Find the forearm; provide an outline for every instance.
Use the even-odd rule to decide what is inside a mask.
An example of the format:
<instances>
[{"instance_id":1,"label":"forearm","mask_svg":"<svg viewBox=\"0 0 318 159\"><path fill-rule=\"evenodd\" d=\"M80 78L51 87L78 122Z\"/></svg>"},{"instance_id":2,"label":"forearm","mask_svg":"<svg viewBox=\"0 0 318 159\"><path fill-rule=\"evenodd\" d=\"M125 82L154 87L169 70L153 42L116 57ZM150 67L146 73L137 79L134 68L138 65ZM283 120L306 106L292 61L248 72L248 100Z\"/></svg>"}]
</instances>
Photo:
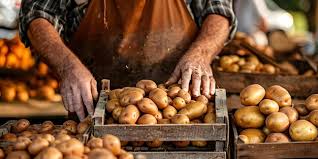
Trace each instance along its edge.
<instances>
[{"instance_id":1,"label":"forearm","mask_svg":"<svg viewBox=\"0 0 318 159\"><path fill-rule=\"evenodd\" d=\"M210 15L205 19L203 23L200 31L199 34L196 39L192 44L190 47L190 49L198 50L194 52L201 52L199 53L203 55L202 56L207 58L211 63L213 59L220 51L221 51L224 46L224 44L228 38L230 30L229 27L229 22L227 18L219 15Z\"/></svg>"},{"instance_id":2,"label":"forearm","mask_svg":"<svg viewBox=\"0 0 318 159\"><path fill-rule=\"evenodd\" d=\"M69 68L70 66L71 68L71 63L81 62L79 60L72 52L64 43L57 32L52 25L52 24L45 19L40 18L32 21L29 26L28 31L28 36L31 42L32 46L40 56L40 57L44 59L49 66L59 75L63 74L64 70Z\"/></svg>"}]
</instances>

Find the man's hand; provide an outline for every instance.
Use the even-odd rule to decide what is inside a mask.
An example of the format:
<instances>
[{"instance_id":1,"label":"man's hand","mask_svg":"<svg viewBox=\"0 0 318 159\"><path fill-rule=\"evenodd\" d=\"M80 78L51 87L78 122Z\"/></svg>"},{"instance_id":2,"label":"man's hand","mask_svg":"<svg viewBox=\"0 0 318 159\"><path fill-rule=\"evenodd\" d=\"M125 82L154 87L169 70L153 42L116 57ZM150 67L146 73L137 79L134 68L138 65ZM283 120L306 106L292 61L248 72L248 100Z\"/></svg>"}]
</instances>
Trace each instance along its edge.
<instances>
[{"instance_id":1,"label":"man's hand","mask_svg":"<svg viewBox=\"0 0 318 159\"><path fill-rule=\"evenodd\" d=\"M85 119L85 108L89 114L93 114L94 110L93 103L93 99L97 97L96 81L92 75L76 56L64 43L60 37L58 33L54 28L51 23L45 19L39 18L32 21L29 26L28 31L28 36L37 54L39 54L58 76L61 81L61 91L65 108L71 112L76 112L80 120Z\"/></svg>"},{"instance_id":2,"label":"man's hand","mask_svg":"<svg viewBox=\"0 0 318 159\"><path fill-rule=\"evenodd\" d=\"M96 81L92 75L87 68L80 63L72 66L70 68L66 67L61 75L61 87L60 85L61 94L63 98L63 102L66 109L70 112L75 112L81 121L85 118L85 108L89 115L93 115L94 111L94 107L93 102L94 99L97 99L98 94L97 89L97 85Z\"/></svg>"},{"instance_id":3,"label":"man's hand","mask_svg":"<svg viewBox=\"0 0 318 159\"><path fill-rule=\"evenodd\" d=\"M215 90L215 82L210 64L211 64L211 57L203 56L206 54L204 53L203 53L199 50L192 49L187 52L182 58L177 65L172 75L166 84L170 84L178 82L179 79L181 79L181 84L183 89L187 91L189 90L190 80L192 84L191 93L196 97L202 95L200 94L204 95L209 98L214 94Z\"/></svg>"},{"instance_id":4,"label":"man's hand","mask_svg":"<svg viewBox=\"0 0 318 159\"><path fill-rule=\"evenodd\" d=\"M214 94L215 90L215 79L214 81L211 65L213 58L220 52L224 45L224 44L228 37L229 33L229 23L228 19L222 16L212 14L207 17L202 25L200 32L196 39L192 44L189 49L181 59L177 65L171 77L167 82L167 85L178 82L179 78L181 81L182 89L189 91L190 82L192 84L190 89L191 93L195 96L204 95L209 98Z\"/></svg>"}]
</instances>

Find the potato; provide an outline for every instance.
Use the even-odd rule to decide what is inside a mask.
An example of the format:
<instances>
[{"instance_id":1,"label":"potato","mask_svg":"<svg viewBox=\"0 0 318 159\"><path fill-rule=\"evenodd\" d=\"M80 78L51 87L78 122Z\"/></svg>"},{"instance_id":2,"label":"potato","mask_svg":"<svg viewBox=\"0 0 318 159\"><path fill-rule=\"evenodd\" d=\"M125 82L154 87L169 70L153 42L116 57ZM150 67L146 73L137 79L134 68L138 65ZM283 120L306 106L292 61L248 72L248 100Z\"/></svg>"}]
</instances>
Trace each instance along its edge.
<instances>
[{"instance_id":1,"label":"potato","mask_svg":"<svg viewBox=\"0 0 318 159\"><path fill-rule=\"evenodd\" d=\"M240 68L241 67L237 64L231 64L231 65L224 67L224 71L229 72L238 72Z\"/></svg>"},{"instance_id":2,"label":"potato","mask_svg":"<svg viewBox=\"0 0 318 159\"><path fill-rule=\"evenodd\" d=\"M189 92L186 91L181 89L178 93L177 96L183 98L187 104L188 103L191 101L191 94L190 96Z\"/></svg>"},{"instance_id":3,"label":"potato","mask_svg":"<svg viewBox=\"0 0 318 159\"><path fill-rule=\"evenodd\" d=\"M258 84L252 84L243 89L240 93L240 98L241 104L245 105L246 106L254 106L258 105L259 102L264 98L265 94L265 89L261 86Z\"/></svg>"},{"instance_id":4,"label":"potato","mask_svg":"<svg viewBox=\"0 0 318 159\"><path fill-rule=\"evenodd\" d=\"M189 124L190 122L190 120L188 116L184 114L177 114L171 118L171 123L176 124Z\"/></svg>"},{"instance_id":5,"label":"potato","mask_svg":"<svg viewBox=\"0 0 318 159\"><path fill-rule=\"evenodd\" d=\"M147 114L142 115L139 119L138 118L137 124L151 124L149 125L157 124L157 120L153 115Z\"/></svg>"},{"instance_id":6,"label":"potato","mask_svg":"<svg viewBox=\"0 0 318 159\"><path fill-rule=\"evenodd\" d=\"M159 119L157 123L160 124L170 124L171 123L170 119Z\"/></svg>"},{"instance_id":7,"label":"potato","mask_svg":"<svg viewBox=\"0 0 318 159\"><path fill-rule=\"evenodd\" d=\"M239 134L238 139L245 144L249 144L249 138L245 135L240 135Z\"/></svg>"},{"instance_id":8,"label":"potato","mask_svg":"<svg viewBox=\"0 0 318 159\"><path fill-rule=\"evenodd\" d=\"M160 84L159 83L158 88L165 90L166 90L166 88L165 84Z\"/></svg>"},{"instance_id":9,"label":"potato","mask_svg":"<svg viewBox=\"0 0 318 159\"><path fill-rule=\"evenodd\" d=\"M55 137L53 135L49 134L42 134L41 137L46 140L51 144L54 143L55 139Z\"/></svg>"},{"instance_id":10,"label":"potato","mask_svg":"<svg viewBox=\"0 0 318 159\"><path fill-rule=\"evenodd\" d=\"M77 122L76 122L72 120L68 120L63 123L63 128L70 132L70 133L75 134L77 131Z\"/></svg>"},{"instance_id":11,"label":"potato","mask_svg":"<svg viewBox=\"0 0 318 159\"><path fill-rule=\"evenodd\" d=\"M89 151L88 158L89 159L116 159L116 158L109 150L105 149L104 149L99 148L95 149L90 152Z\"/></svg>"},{"instance_id":12,"label":"potato","mask_svg":"<svg viewBox=\"0 0 318 159\"><path fill-rule=\"evenodd\" d=\"M115 119L114 121L113 117L110 117L106 119L106 124L115 124Z\"/></svg>"},{"instance_id":13,"label":"potato","mask_svg":"<svg viewBox=\"0 0 318 159\"><path fill-rule=\"evenodd\" d=\"M269 64L264 64L263 69L262 67L262 72L264 72L270 74L275 74L276 70L276 69L273 65Z\"/></svg>"},{"instance_id":14,"label":"potato","mask_svg":"<svg viewBox=\"0 0 318 159\"><path fill-rule=\"evenodd\" d=\"M113 110L112 115L112 116L115 121L119 121L118 120L121 114L124 109L124 107L117 107Z\"/></svg>"},{"instance_id":15,"label":"potato","mask_svg":"<svg viewBox=\"0 0 318 159\"><path fill-rule=\"evenodd\" d=\"M15 87L11 86L6 86L2 88L1 91L1 97L3 101L7 102L11 102L15 99L16 95L16 92Z\"/></svg>"},{"instance_id":16,"label":"potato","mask_svg":"<svg viewBox=\"0 0 318 159\"><path fill-rule=\"evenodd\" d=\"M20 90L22 91L17 91L16 94L17 100L21 102L27 102L29 99L29 95L27 91L25 90Z\"/></svg>"},{"instance_id":17,"label":"potato","mask_svg":"<svg viewBox=\"0 0 318 159\"><path fill-rule=\"evenodd\" d=\"M30 122L28 120L24 119L21 119L17 121L12 127L12 132L17 133L23 132L23 131L27 130L30 125Z\"/></svg>"},{"instance_id":18,"label":"potato","mask_svg":"<svg viewBox=\"0 0 318 159\"><path fill-rule=\"evenodd\" d=\"M7 155L6 159L30 159L31 158L29 154L25 151L13 151L11 152Z\"/></svg>"},{"instance_id":19,"label":"potato","mask_svg":"<svg viewBox=\"0 0 318 159\"><path fill-rule=\"evenodd\" d=\"M274 85L266 89L266 93L265 96L268 100L269 99L276 101L280 107L289 106L291 106L292 102L291 97L288 91L284 88L278 85Z\"/></svg>"},{"instance_id":20,"label":"potato","mask_svg":"<svg viewBox=\"0 0 318 159\"><path fill-rule=\"evenodd\" d=\"M72 155L80 156L84 154L84 147L83 143L78 140L74 138L67 140L63 142L62 142L55 147L65 156Z\"/></svg>"},{"instance_id":21,"label":"potato","mask_svg":"<svg viewBox=\"0 0 318 159\"><path fill-rule=\"evenodd\" d=\"M185 107L186 105L186 103L184 99L180 97L175 97L177 98L174 98L172 103L175 109L176 108L178 110L179 110Z\"/></svg>"},{"instance_id":22,"label":"potato","mask_svg":"<svg viewBox=\"0 0 318 159\"><path fill-rule=\"evenodd\" d=\"M110 91L109 96L110 100L116 99L120 99L119 98L120 93L124 90L120 89L113 89L115 90L111 90L111 93Z\"/></svg>"},{"instance_id":23,"label":"potato","mask_svg":"<svg viewBox=\"0 0 318 159\"><path fill-rule=\"evenodd\" d=\"M177 147L183 148L184 147L188 147L186 146L190 145L190 141L173 141L172 143Z\"/></svg>"},{"instance_id":24,"label":"potato","mask_svg":"<svg viewBox=\"0 0 318 159\"><path fill-rule=\"evenodd\" d=\"M172 102L174 101L168 96L168 104L170 105L174 104Z\"/></svg>"},{"instance_id":25,"label":"potato","mask_svg":"<svg viewBox=\"0 0 318 159\"><path fill-rule=\"evenodd\" d=\"M116 155L116 156L120 154L121 150L121 144L119 138L116 137L116 136L108 134L107 134L103 136L103 147L109 150L115 155Z\"/></svg>"},{"instance_id":26,"label":"potato","mask_svg":"<svg viewBox=\"0 0 318 159\"><path fill-rule=\"evenodd\" d=\"M86 121L82 121L84 122L80 122L77 126L77 133L80 134L84 134L89 127L90 127L91 123L92 122Z\"/></svg>"},{"instance_id":27,"label":"potato","mask_svg":"<svg viewBox=\"0 0 318 159\"><path fill-rule=\"evenodd\" d=\"M233 59L231 57L227 56L222 56L220 59L220 66L223 68L225 68L234 63Z\"/></svg>"},{"instance_id":28,"label":"potato","mask_svg":"<svg viewBox=\"0 0 318 159\"><path fill-rule=\"evenodd\" d=\"M295 108L291 107L284 107L280 109L279 112L281 112L285 114L286 114L289 119L289 122L290 124L296 121L296 119L297 121L299 116L297 110Z\"/></svg>"},{"instance_id":29,"label":"potato","mask_svg":"<svg viewBox=\"0 0 318 159\"><path fill-rule=\"evenodd\" d=\"M25 137L19 137L15 143L14 144L14 149L17 150L23 150L27 149L27 148L31 143L32 142L29 138Z\"/></svg>"},{"instance_id":30,"label":"potato","mask_svg":"<svg viewBox=\"0 0 318 159\"><path fill-rule=\"evenodd\" d=\"M31 131L28 130L24 131L20 133L20 137L25 137L30 138L34 133Z\"/></svg>"},{"instance_id":31,"label":"potato","mask_svg":"<svg viewBox=\"0 0 318 159\"><path fill-rule=\"evenodd\" d=\"M40 138L36 138L36 139L32 141L32 143L28 146L28 150L31 155L36 155L41 151L49 146L49 142L47 140Z\"/></svg>"},{"instance_id":32,"label":"potato","mask_svg":"<svg viewBox=\"0 0 318 159\"><path fill-rule=\"evenodd\" d=\"M248 62L245 63L245 64L241 66L241 72L250 73L254 72L256 70L257 64L252 63Z\"/></svg>"},{"instance_id":33,"label":"potato","mask_svg":"<svg viewBox=\"0 0 318 159\"><path fill-rule=\"evenodd\" d=\"M56 138L54 144L57 145L63 142L70 140L71 138L69 135L65 134L59 134L54 138Z\"/></svg>"},{"instance_id":34,"label":"potato","mask_svg":"<svg viewBox=\"0 0 318 159\"><path fill-rule=\"evenodd\" d=\"M271 133L269 129L267 127L263 127L262 131L263 131L265 135L269 135Z\"/></svg>"},{"instance_id":35,"label":"potato","mask_svg":"<svg viewBox=\"0 0 318 159\"><path fill-rule=\"evenodd\" d=\"M203 122L199 119L193 119L195 120L191 120L190 123L191 124L196 124L201 123Z\"/></svg>"},{"instance_id":36,"label":"potato","mask_svg":"<svg viewBox=\"0 0 318 159\"><path fill-rule=\"evenodd\" d=\"M103 140L100 138L96 138L94 137L88 141L86 145L91 149L94 150L92 149L99 148L103 148Z\"/></svg>"},{"instance_id":37,"label":"potato","mask_svg":"<svg viewBox=\"0 0 318 159\"><path fill-rule=\"evenodd\" d=\"M43 86L41 86L38 90L38 94L40 97L41 98L45 99L50 100L54 97L55 93L54 89L52 87L45 85Z\"/></svg>"},{"instance_id":38,"label":"potato","mask_svg":"<svg viewBox=\"0 0 318 159\"><path fill-rule=\"evenodd\" d=\"M266 115L268 115L274 112L278 112L279 110L279 106L275 101L268 99L263 99L259 104L259 108L262 113Z\"/></svg>"},{"instance_id":39,"label":"potato","mask_svg":"<svg viewBox=\"0 0 318 159\"><path fill-rule=\"evenodd\" d=\"M158 112L158 108L157 106L151 99L147 98L143 98L142 100L137 103L137 105L140 111L144 113L154 115Z\"/></svg>"},{"instance_id":40,"label":"potato","mask_svg":"<svg viewBox=\"0 0 318 159\"><path fill-rule=\"evenodd\" d=\"M207 113L213 113L211 112L215 113L215 107L213 103L208 103L207 108Z\"/></svg>"},{"instance_id":41,"label":"potato","mask_svg":"<svg viewBox=\"0 0 318 159\"><path fill-rule=\"evenodd\" d=\"M205 104L208 104L209 101L207 97L203 95L201 95L197 97L196 100L197 101L199 101Z\"/></svg>"},{"instance_id":42,"label":"potato","mask_svg":"<svg viewBox=\"0 0 318 159\"><path fill-rule=\"evenodd\" d=\"M160 147L163 143L163 141L161 141L157 139L152 141L146 142L146 145L151 148L156 148Z\"/></svg>"},{"instance_id":43,"label":"potato","mask_svg":"<svg viewBox=\"0 0 318 159\"><path fill-rule=\"evenodd\" d=\"M146 143L143 141L135 141L131 143L133 147L140 147L144 145Z\"/></svg>"},{"instance_id":44,"label":"potato","mask_svg":"<svg viewBox=\"0 0 318 159\"><path fill-rule=\"evenodd\" d=\"M17 136L15 134L11 133L6 133L8 134L4 134L2 137L4 141L11 142L16 142L17 138Z\"/></svg>"},{"instance_id":45,"label":"potato","mask_svg":"<svg viewBox=\"0 0 318 159\"><path fill-rule=\"evenodd\" d=\"M265 142L270 143L285 143L290 142L289 139L285 134L281 133L272 133L268 135L265 141Z\"/></svg>"},{"instance_id":46,"label":"potato","mask_svg":"<svg viewBox=\"0 0 318 159\"><path fill-rule=\"evenodd\" d=\"M205 116L203 120L205 124L206 123L215 123L216 121L216 114L213 112L208 112Z\"/></svg>"},{"instance_id":47,"label":"potato","mask_svg":"<svg viewBox=\"0 0 318 159\"><path fill-rule=\"evenodd\" d=\"M135 87L124 87L118 97L121 98L127 94L128 93L129 94L131 92L135 92L135 91L140 93L144 96L145 95L145 91L142 89Z\"/></svg>"},{"instance_id":48,"label":"potato","mask_svg":"<svg viewBox=\"0 0 318 159\"><path fill-rule=\"evenodd\" d=\"M38 131L41 133L48 132L54 129L54 125L53 122L49 121L46 121L42 123L41 126L40 130Z\"/></svg>"},{"instance_id":49,"label":"potato","mask_svg":"<svg viewBox=\"0 0 318 159\"><path fill-rule=\"evenodd\" d=\"M137 82L136 87L139 88L143 89L145 92L146 93L148 93L154 89L157 88L157 85L154 81L150 80L139 80L141 81Z\"/></svg>"},{"instance_id":50,"label":"potato","mask_svg":"<svg viewBox=\"0 0 318 159\"><path fill-rule=\"evenodd\" d=\"M260 63L256 65L255 72L261 72L263 69L263 65L264 64Z\"/></svg>"},{"instance_id":51,"label":"potato","mask_svg":"<svg viewBox=\"0 0 318 159\"><path fill-rule=\"evenodd\" d=\"M311 95L307 98L305 102L306 108L310 111L314 110L318 110L318 94L313 94Z\"/></svg>"},{"instance_id":52,"label":"potato","mask_svg":"<svg viewBox=\"0 0 318 159\"><path fill-rule=\"evenodd\" d=\"M318 110L313 110L315 111L312 111L309 113L308 120L309 121L316 126L318 125Z\"/></svg>"},{"instance_id":53,"label":"potato","mask_svg":"<svg viewBox=\"0 0 318 159\"><path fill-rule=\"evenodd\" d=\"M141 100L143 99L143 94L138 91L126 91L128 92L124 92L122 93L126 93L122 95L119 100L121 106L135 105L136 104Z\"/></svg>"},{"instance_id":54,"label":"potato","mask_svg":"<svg viewBox=\"0 0 318 159\"><path fill-rule=\"evenodd\" d=\"M269 132L279 133L283 132L288 129L289 125L289 119L287 115L281 112L275 112L271 114L266 118L265 124L266 122L266 127L271 131Z\"/></svg>"},{"instance_id":55,"label":"potato","mask_svg":"<svg viewBox=\"0 0 318 159\"><path fill-rule=\"evenodd\" d=\"M201 116L206 113L207 109L207 105L206 105L201 102L193 102L195 103L190 103L185 106L187 107L185 107L178 112L178 114L184 114L188 116L190 120L197 118Z\"/></svg>"},{"instance_id":56,"label":"potato","mask_svg":"<svg viewBox=\"0 0 318 159\"><path fill-rule=\"evenodd\" d=\"M245 135L248 139L248 143L253 144L259 143L263 143L265 139L266 136L265 135L261 130L257 129L247 129L243 130L240 134L241 135Z\"/></svg>"},{"instance_id":57,"label":"potato","mask_svg":"<svg viewBox=\"0 0 318 159\"><path fill-rule=\"evenodd\" d=\"M255 56L249 56L247 59L248 64L249 63L251 63L255 65L261 64L260 63L259 59Z\"/></svg>"},{"instance_id":58,"label":"potato","mask_svg":"<svg viewBox=\"0 0 318 159\"><path fill-rule=\"evenodd\" d=\"M38 154L35 158L36 159L63 159L63 155L62 154L57 148L53 147L50 147L46 148Z\"/></svg>"},{"instance_id":59,"label":"potato","mask_svg":"<svg viewBox=\"0 0 318 159\"><path fill-rule=\"evenodd\" d=\"M88 154L91 150L89 147L85 146L84 147L84 154Z\"/></svg>"},{"instance_id":60,"label":"potato","mask_svg":"<svg viewBox=\"0 0 318 159\"><path fill-rule=\"evenodd\" d=\"M124 152L122 151L118 158L119 159L134 159L134 156L132 154L125 151Z\"/></svg>"},{"instance_id":61,"label":"potato","mask_svg":"<svg viewBox=\"0 0 318 159\"><path fill-rule=\"evenodd\" d=\"M207 141L191 141L191 144L196 147L206 147L207 145Z\"/></svg>"},{"instance_id":62,"label":"potato","mask_svg":"<svg viewBox=\"0 0 318 159\"><path fill-rule=\"evenodd\" d=\"M317 137L317 128L311 122L304 120L298 120L291 124L291 126L289 128L289 133L292 139L292 140L297 141L312 141L316 139Z\"/></svg>"},{"instance_id":63,"label":"potato","mask_svg":"<svg viewBox=\"0 0 318 159\"><path fill-rule=\"evenodd\" d=\"M260 112L259 107L255 106L246 106L248 107L243 107L238 109L235 113L234 115L235 121L238 126L242 128L259 128L263 126L265 118L263 114Z\"/></svg>"},{"instance_id":64,"label":"potato","mask_svg":"<svg viewBox=\"0 0 318 159\"><path fill-rule=\"evenodd\" d=\"M163 112L163 117L167 119L171 119L173 116L177 114L177 110L172 106L169 105L169 106L164 109Z\"/></svg>"},{"instance_id":65,"label":"potato","mask_svg":"<svg viewBox=\"0 0 318 159\"><path fill-rule=\"evenodd\" d=\"M124 124L135 124L137 121L140 115L140 113L137 107L133 105L128 105L121 113L119 117L119 123Z\"/></svg>"},{"instance_id":66,"label":"potato","mask_svg":"<svg viewBox=\"0 0 318 159\"><path fill-rule=\"evenodd\" d=\"M307 109L305 104L297 104L295 105L294 106L294 107L297 111L299 115L304 116L309 114L310 113L308 109Z\"/></svg>"},{"instance_id":67,"label":"potato","mask_svg":"<svg viewBox=\"0 0 318 159\"><path fill-rule=\"evenodd\" d=\"M163 119L163 116L161 112L159 111L153 116L158 120Z\"/></svg>"},{"instance_id":68,"label":"potato","mask_svg":"<svg viewBox=\"0 0 318 159\"><path fill-rule=\"evenodd\" d=\"M174 98L178 95L178 92L182 89L178 86L176 86L169 88L169 89L167 93L169 97Z\"/></svg>"},{"instance_id":69,"label":"potato","mask_svg":"<svg viewBox=\"0 0 318 159\"><path fill-rule=\"evenodd\" d=\"M164 91L158 88L157 88L153 90L149 93L149 98L156 104L159 109L163 109L167 107L169 103L167 93Z\"/></svg>"},{"instance_id":70,"label":"potato","mask_svg":"<svg viewBox=\"0 0 318 159\"><path fill-rule=\"evenodd\" d=\"M5 157L5 153L4 152L0 147L0 159L4 159Z\"/></svg>"},{"instance_id":71,"label":"potato","mask_svg":"<svg viewBox=\"0 0 318 159\"><path fill-rule=\"evenodd\" d=\"M120 107L120 104L118 99L113 99L109 100L106 104L106 108L107 112L111 113L116 107Z\"/></svg>"}]
</instances>

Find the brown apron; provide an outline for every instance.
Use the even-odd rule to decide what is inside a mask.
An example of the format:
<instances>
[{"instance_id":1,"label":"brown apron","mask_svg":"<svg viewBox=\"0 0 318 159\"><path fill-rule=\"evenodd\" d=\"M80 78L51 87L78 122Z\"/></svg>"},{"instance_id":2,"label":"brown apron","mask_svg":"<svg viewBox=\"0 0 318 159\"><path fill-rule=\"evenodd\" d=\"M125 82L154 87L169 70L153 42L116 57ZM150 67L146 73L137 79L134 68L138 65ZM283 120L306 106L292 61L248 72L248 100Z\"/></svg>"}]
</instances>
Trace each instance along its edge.
<instances>
[{"instance_id":1,"label":"brown apron","mask_svg":"<svg viewBox=\"0 0 318 159\"><path fill-rule=\"evenodd\" d=\"M92 72L97 81L99 81L104 78L110 79L113 88L132 85L141 79L152 79L159 83L163 82L169 78L175 66L196 36L197 28L195 23L191 17L184 0L91 0L87 12L71 42L71 49Z\"/></svg>"}]
</instances>

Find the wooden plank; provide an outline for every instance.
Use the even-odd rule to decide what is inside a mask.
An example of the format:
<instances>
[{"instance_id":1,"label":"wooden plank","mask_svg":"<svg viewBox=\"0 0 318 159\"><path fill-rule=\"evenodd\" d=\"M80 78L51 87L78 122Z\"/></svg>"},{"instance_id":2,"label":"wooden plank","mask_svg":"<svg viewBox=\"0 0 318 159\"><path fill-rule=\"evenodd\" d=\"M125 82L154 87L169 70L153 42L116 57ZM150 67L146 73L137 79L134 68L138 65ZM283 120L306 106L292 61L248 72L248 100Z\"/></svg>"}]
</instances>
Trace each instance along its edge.
<instances>
[{"instance_id":1,"label":"wooden plank","mask_svg":"<svg viewBox=\"0 0 318 159\"><path fill-rule=\"evenodd\" d=\"M106 96L106 92L105 90L101 90L98 102L96 106L93 118L94 120L94 125L97 126L104 125L105 112L105 108L108 98L107 94Z\"/></svg>"},{"instance_id":2,"label":"wooden plank","mask_svg":"<svg viewBox=\"0 0 318 159\"><path fill-rule=\"evenodd\" d=\"M257 83L261 85L266 88L270 86L278 84L287 89L292 96L301 97L307 97L312 94L318 93L318 76L304 77L306 76L289 76L275 75L263 74L241 73L237 73L221 72L214 69L214 77L219 87L226 89L228 93L239 93L242 89L251 84Z\"/></svg>"},{"instance_id":3,"label":"wooden plank","mask_svg":"<svg viewBox=\"0 0 318 159\"><path fill-rule=\"evenodd\" d=\"M94 136L100 137L106 134L112 134L118 137L123 141L152 141L156 139L163 141L181 141L185 140L194 141L226 141L226 124L216 123L218 124L186 124L188 125L180 124L168 124L146 125L128 125L124 124L108 125L100 126L94 125Z\"/></svg>"},{"instance_id":4,"label":"wooden plank","mask_svg":"<svg viewBox=\"0 0 318 159\"><path fill-rule=\"evenodd\" d=\"M228 116L226 102L226 93L225 89L216 89L215 101L216 117L216 122L219 123L225 123L227 118L226 117ZM220 152L225 150L226 148L227 150L227 143L222 141L216 141L216 143L215 147L216 151ZM226 129L226 132L228 132L228 126ZM226 133L226 137L228 138L228 133ZM228 141L227 139L226 141Z\"/></svg>"},{"instance_id":5,"label":"wooden plank","mask_svg":"<svg viewBox=\"0 0 318 159\"><path fill-rule=\"evenodd\" d=\"M132 152L134 155L136 159L225 159L226 157L226 153L224 152L207 152L193 151L191 152Z\"/></svg>"}]
</instances>

